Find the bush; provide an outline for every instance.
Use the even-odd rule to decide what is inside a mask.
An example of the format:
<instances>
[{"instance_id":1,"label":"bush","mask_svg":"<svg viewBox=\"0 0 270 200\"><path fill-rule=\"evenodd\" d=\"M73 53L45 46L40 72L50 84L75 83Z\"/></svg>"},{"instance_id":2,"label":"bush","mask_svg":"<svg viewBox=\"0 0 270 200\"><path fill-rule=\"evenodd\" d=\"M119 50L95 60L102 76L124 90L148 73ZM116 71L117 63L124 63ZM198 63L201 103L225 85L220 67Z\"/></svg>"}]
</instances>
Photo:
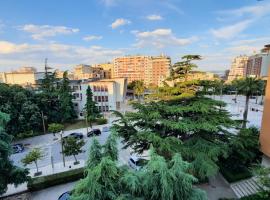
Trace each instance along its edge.
<instances>
[{"instance_id":1,"label":"bush","mask_svg":"<svg viewBox=\"0 0 270 200\"><path fill-rule=\"evenodd\" d=\"M239 170L236 172L231 170L224 167L220 167L220 171L221 173L224 177L229 183L235 182L245 179L252 177L252 173L247 168L243 168Z\"/></svg>"},{"instance_id":2,"label":"bush","mask_svg":"<svg viewBox=\"0 0 270 200\"><path fill-rule=\"evenodd\" d=\"M269 200L270 198L270 194L264 194L259 193L245 197L240 198L240 200Z\"/></svg>"},{"instance_id":3,"label":"bush","mask_svg":"<svg viewBox=\"0 0 270 200\"><path fill-rule=\"evenodd\" d=\"M33 178L31 178L27 185L29 190L31 191L35 191L47 188L53 186L57 185L74 181L79 180L79 179L84 177L84 168L80 168L76 169L68 171L50 175L49 176L45 176Z\"/></svg>"},{"instance_id":4,"label":"bush","mask_svg":"<svg viewBox=\"0 0 270 200\"><path fill-rule=\"evenodd\" d=\"M105 118L99 118L94 121L98 124L96 125L100 125L107 124L108 120Z\"/></svg>"},{"instance_id":5,"label":"bush","mask_svg":"<svg viewBox=\"0 0 270 200\"><path fill-rule=\"evenodd\" d=\"M24 133L19 133L16 137L16 139L21 139L37 136L41 134L35 133L31 130L32 131L22 132Z\"/></svg>"}]
</instances>

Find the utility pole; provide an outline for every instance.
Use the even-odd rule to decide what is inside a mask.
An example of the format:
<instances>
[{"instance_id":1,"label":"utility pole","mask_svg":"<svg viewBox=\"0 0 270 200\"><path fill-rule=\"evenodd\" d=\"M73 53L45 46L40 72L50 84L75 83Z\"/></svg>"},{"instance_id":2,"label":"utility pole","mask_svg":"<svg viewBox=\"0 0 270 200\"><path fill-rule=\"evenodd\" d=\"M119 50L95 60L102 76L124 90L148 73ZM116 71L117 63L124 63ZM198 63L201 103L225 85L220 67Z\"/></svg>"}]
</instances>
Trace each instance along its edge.
<instances>
[{"instance_id":1,"label":"utility pole","mask_svg":"<svg viewBox=\"0 0 270 200\"><path fill-rule=\"evenodd\" d=\"M65 156L63 150L64 152L63 141L63 131L62 129L60 133L61 141L61 149L62 153L63 165L65 168Z\"/></svg>"}]
</instances>

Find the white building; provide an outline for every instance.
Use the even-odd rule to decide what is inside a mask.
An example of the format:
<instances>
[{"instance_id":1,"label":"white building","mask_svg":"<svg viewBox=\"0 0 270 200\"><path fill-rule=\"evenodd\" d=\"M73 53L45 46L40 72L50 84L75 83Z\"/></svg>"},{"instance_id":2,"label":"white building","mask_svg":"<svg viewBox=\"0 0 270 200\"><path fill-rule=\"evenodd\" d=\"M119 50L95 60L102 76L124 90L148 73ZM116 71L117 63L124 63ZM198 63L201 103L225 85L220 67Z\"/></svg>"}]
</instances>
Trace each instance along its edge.
<instances>
[{"instance_id":1,"label":"white building","mask_svg":"<svg viewBox=\"0 0 270 200\"><path fill-rule=\"evenodd\" d=\"M93 93L93 100L97 103L98 109L102 112L107 112L111 110L120 110L124 103L126 94L127 82L127 78L117 78L113 79L107 79L99 80L85 81L85 82L78 80L70 81L70 86L72 90L73 100L74 106L79 118L84 118L84 109L86 102L87 97L86 96L86 91L89 85Z\"/></svg>"}]
</instances>

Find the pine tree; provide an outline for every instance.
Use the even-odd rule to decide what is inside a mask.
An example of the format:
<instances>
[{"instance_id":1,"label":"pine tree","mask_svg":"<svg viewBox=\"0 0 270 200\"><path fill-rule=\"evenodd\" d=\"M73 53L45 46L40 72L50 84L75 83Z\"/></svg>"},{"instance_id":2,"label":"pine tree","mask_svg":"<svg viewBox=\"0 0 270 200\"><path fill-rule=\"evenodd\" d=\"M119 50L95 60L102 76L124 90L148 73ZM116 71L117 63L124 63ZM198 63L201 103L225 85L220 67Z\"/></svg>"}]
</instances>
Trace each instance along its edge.
<instances>
[{"instance_id":1,"label":"pine tree","mask_svg":"<svg viewBox=\"0 0 270 200\"><path fill-rule=\"evenodd\" d=\"M71 91L69 85L69 80L67 76L67 71L65 71L63 75L63 77L62 81L60 85L59 94L60 107L60 111L62 119L62 122L67 122L72 120L76 118L77 117L72 101L72 96Z\"/></svg>"},{"instance_id":2,"label":"pine tree","mask_svg":"<svg viewBox=\"0 0 270 200\"><path fill-rule=\"evenodd\" d=\"M118 159L118 155L117 142L117 138L115 134L116 133L111 133L108 138L104 146L103 145L104 149L103 155L109 157L114 161L117 161Z\"/></svg>"},{"instance_id":3,"label":"pine tree","mask_svg":"<svg viewBox=\"0 0 270 200\"><path fill-rule=\"evenodd\" d=\"M100 113L96 105L96 103L97 102L93 101L93 94L90 86L88 86L86 92L86 96L87 98L85 108L87 121L90 122L90 127L92 127L92 123L96 118L100 117Z\"/></svg>"},{"instance_id":4,"label":"pine tree","mask_svg":"<svg viewBox=\"0 0 270 200\"><path fill-rule=\"evenodd\" d=\"M96 138L94 138L92 142L89 150L87 164L87 168L91 170L91 168L92 168L98 165L100 162L102 158L102 147Z\"/></svg>"},{"instance_id":5,"label":"pine tree","mask_svg":"<svg viewBox=\"0 0 270 200\"><path fill-rule=\"evenodd\" d=\"M6 114L2 112L0 112L0 156L1 154L0 161L0 195L6 192L8 183L9 184L15 184L15 186L25 182L28 178L27 177L28 171L25 169L20 168L12 164L14 163L9 158L12 152L11 143L12 139L11 136L5 133L5 126L9 120L9 116Z\"/></svg>"}]
</instances>

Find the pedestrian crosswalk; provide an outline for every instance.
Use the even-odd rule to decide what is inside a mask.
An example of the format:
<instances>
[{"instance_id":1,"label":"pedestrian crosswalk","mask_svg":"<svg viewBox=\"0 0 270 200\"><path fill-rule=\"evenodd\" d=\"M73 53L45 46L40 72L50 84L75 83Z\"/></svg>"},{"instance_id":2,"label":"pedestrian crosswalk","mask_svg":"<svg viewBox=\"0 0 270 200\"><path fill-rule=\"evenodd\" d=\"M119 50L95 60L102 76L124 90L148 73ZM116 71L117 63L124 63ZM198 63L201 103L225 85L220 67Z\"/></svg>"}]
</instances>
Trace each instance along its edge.
<instances>
[{"instance_id":1,"label":"pedestrian crosswalk","mask_svg":"<svg viewBox=\"0 0 270 200\"><path fill-rule=\"evenodd\" d=\"M244 180L234 183L230 185L231 189L232 189L238 198L251 195L257 193L260 189L261 188L257 181L255 177L252 177L252 178Z\"/></svg>"}]
</instances>

